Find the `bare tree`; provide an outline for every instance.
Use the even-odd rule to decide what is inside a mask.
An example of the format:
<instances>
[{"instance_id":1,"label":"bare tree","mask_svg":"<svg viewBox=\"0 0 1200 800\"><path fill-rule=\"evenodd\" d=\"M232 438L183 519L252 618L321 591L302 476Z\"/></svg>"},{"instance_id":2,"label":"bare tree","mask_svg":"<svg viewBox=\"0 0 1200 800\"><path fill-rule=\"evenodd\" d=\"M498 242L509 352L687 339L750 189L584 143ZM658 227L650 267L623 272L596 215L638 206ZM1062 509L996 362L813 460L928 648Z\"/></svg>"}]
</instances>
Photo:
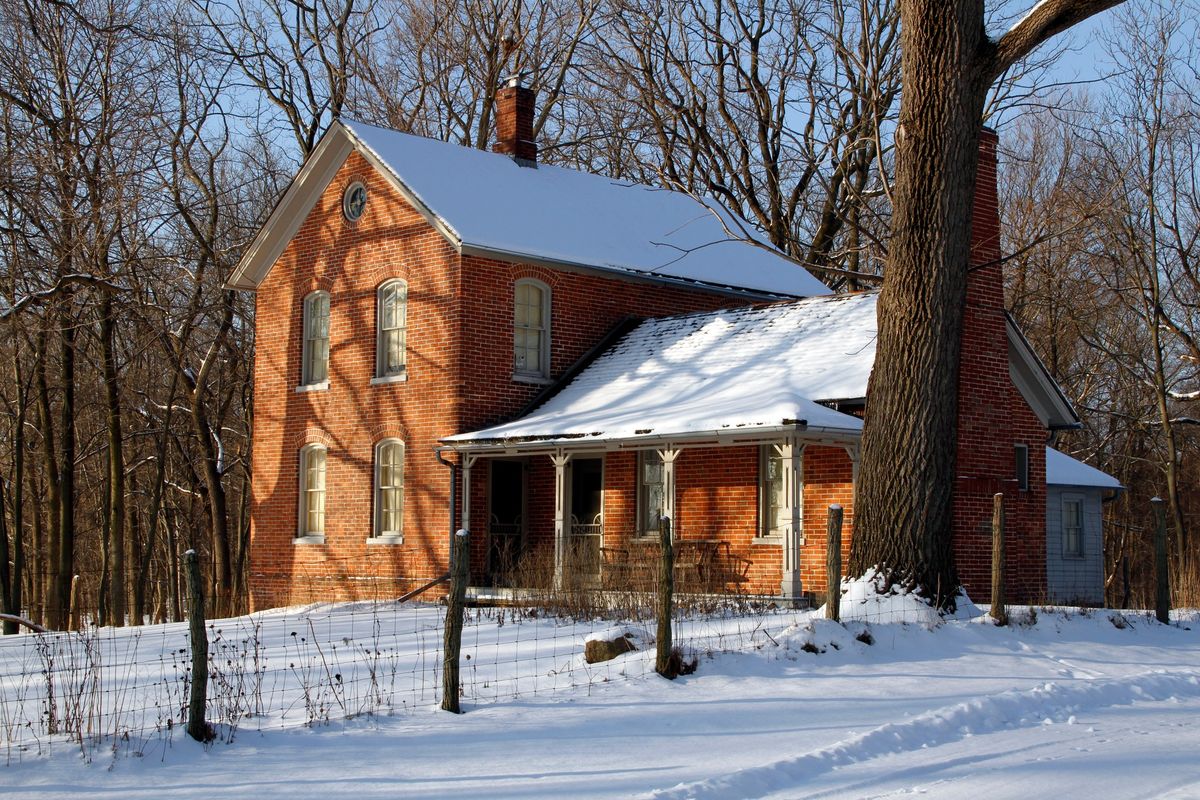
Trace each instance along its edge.
<instances>
[{"instance_id":1,"label":"bare tree","mask_svg":"<svg viewBox=\"0 0 1200 800\"><path fill-rule=\"evenodd\" d=\"M884 581L921 587L939 606L952 605L958 583L951 544L952 510L957 432L957 381L979 129L988 91L998 76L1045 41L1120 0L1045 0L996 40L985 34L983 1L900 0L903 92L896 134L896 174L892 192L893 213L885 280L879 303L879 334L876 358L868 389L871 400L864 427L855 503L857 521L849 571L860 574L879 567Z\"/></svg>"}]
</instances>

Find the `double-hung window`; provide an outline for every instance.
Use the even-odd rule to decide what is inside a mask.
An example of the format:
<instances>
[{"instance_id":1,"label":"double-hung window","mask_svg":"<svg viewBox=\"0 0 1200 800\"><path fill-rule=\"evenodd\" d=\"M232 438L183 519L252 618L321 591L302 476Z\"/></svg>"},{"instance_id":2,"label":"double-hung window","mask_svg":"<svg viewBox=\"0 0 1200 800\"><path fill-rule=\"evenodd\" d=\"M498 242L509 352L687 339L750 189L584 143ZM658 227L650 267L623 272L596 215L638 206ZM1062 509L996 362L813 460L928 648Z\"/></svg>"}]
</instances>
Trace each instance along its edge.
<instances>
[{"instance_id":1,"label":"double-hung window","mask_svg":"<svg viewBox=\"0 0 1200 800\"><path fill-rule=\"evenodd\" d=\"M665 505L664 465L661 456L655 451L644 451L639 454L638 467L638 535L645 537L658 535L661 527L661 518Z\"/></svg>"},{"instance_id":2,"label":"double-hung window","mask_svg":"<svg viewBox=\"0 0 1200 800\"><path fill-rule=\"evenodd\" d=\"M325 447L319 444L310 444L300 450L300 515L298 531L298 537L320 537L325 534L326 484L326 471L327 451Z\"/></svg>"},{"instance_id":3,"label":"double-hung window","mask_svg":"<svg viewBox=\"0 0 1200 800\"><path fill-rule=\"evenodd\" d=\"M376 378L392 378L404 375L406 362L406 324L407 284L402 280L391 280L381 285L377 292L377 334L376 351L377 355Z\"/></svg>"},{"instance_id":4,"label":"double-hung window","mask_svg":"<svg viewBox=\"0 0 1200 800\"><path fill-rule=\"evenodd\" d=\"M760 458L761 525L759 535L763 538L777 538L783 536L790 522L791 509L786 494L788 490L785 478L785 459L773 445L762 446Z\"/></svg>"},{"instance_id":5,"label":"double-hung window","mask_svg":"<svg viewBox=\"0 0 1200 800\"><path fill-rule=\"evenodd\" d=\"M549 287L540 281L523 278L515 283L514 304L514 374L521 377L549 378L551 301Z\"/></svg>"},{"instance_id":6,"label":"double-hung window","mask_svg":"<svg viewBox=\"0 0 1200 800\"><path fill-rule=\"evenodd\" d=\"M1063 553L1064 557L1080 558L1084 557L1084 546L1083 503L1082 498L1065 496L1062 503L1062 523Z\"/></svg>"},{"instance_id":7,"label":"double-hung window","mask_svg":"<svg viewBox=\"0 0 1200 800\"><path fill-rule=\"evenodd\" d=\"M308 386L325 384L328 380L329 344L329 294L323 291L317 291L308 295L304 300L303 315L303 337L302 384Z\"/></svg>"},{"instance_id":8,"label":"double-hung window","mask_svg":"<svg viewBox=\"0 0 1200 800\"><path fill-rule=\"evenodd\" d=\"M395 438L381 441L375 448L375 513L374 536L381 539L400 539L403 533L404 464L404 444Z\"/></svg>"}]
</instances>

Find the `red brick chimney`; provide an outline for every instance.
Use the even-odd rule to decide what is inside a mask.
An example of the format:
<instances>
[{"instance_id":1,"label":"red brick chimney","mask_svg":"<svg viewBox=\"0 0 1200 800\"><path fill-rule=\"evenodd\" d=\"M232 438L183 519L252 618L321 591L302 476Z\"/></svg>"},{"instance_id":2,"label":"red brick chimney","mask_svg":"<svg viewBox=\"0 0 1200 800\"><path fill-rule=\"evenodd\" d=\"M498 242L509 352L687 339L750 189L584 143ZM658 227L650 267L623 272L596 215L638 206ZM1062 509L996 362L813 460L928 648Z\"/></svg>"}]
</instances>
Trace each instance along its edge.
<instances>
[{"instance_id":1,"label":"red brick chimney","mask_svg":"<svg viewBox=\"0 0 1200 800\"><path fill-rule=\"evenodd\" d=\"M1005 495L1006 521L1006 586L1009 602L1033 602L1045 593L1045 444L1047 432L1018 391L1010 376L998 207L997 170L997 133L984 127L980 134L977 174L972 217L971 244L962 333L958 395L957 476L954 499L954 547L959 576L973 600L986 601L990 592L993 494L1001 492ZM1026 485L1020 485L1018 474L1024 472Z\"/></svg>"},{"instance_id":2,"label":"red brick chimney","mask_svg":"<svg viewBox=\"0 0 1200 800\"><path fill-rule=\"evenodd\" d=\"M494 152L510 155L522 166L536 166L537 154L537 146L533 138L533 120L535 104L535 93L530 89L520 85L519 78L513 77L496 93L495 108L497 139L492 148Z\"/></svg>"}]
</instances>

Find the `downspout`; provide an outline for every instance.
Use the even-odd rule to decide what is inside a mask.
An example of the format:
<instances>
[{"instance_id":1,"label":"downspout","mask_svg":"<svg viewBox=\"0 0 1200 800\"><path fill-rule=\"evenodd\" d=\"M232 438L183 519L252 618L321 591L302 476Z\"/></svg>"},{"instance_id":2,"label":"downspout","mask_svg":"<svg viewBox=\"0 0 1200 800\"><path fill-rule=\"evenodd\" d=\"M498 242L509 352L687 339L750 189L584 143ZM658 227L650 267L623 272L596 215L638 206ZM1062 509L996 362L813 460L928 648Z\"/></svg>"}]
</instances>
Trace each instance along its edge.
<instances>
[{"instance_id":1,"label":"downspout","mask_svg":"<svg viewBox=\"0 0 1200 800\"><path fill-rule=\"evenodd\" d=\"M456 526L455 517L457 497L456 489L457 481L458 465L445 459L440 448L435 448L435 454L438 461L450 469L449 514L448 567L452 572L454 565L449 561L452 557Z\"/></svg>"}]
</instances>

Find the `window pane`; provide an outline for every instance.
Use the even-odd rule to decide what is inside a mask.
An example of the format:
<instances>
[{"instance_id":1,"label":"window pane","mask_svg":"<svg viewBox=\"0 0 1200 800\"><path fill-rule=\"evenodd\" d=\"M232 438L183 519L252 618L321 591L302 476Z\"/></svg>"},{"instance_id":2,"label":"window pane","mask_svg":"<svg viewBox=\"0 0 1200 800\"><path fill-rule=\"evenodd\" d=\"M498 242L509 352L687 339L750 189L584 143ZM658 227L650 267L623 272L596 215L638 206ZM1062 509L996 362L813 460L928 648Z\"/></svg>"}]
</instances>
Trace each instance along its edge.
<instances>
[{"instance_id":1,"label":"window pane","mask_svg":"<svg viewBox=\"0 0 1200 800\"><path fill-rule=\"evenodd\" d=\"M764 490L766 498L766 534L782 533L790 521L790 511L787 506L786 487L784 476L784 460L773 448L769 448L765 463Z\"/></svg>"},{"instance_id":2,"label":"window pane","mask_svg":"<svg viewBox=\"0 0 1200 800\"><path fill-rule=\"evenodd\" d=\"M302 535L324 533L325 481L326 453L324 449L315 447L303 451L303 495L304 517Z\"/></svg>"},{"instance_id":3,"label":"window pane","mask_svg":"<svg viewBox=\"0 0 1200 800\"><path fill-rule=\"evenodd\" d=\"M403 445L397 442L390 442L378 446L377 483L376 491L378 520L377 535L398 535L402 529L403 477Z\"/></svg>"},{"instance_id":4,"label":"window pane","mask_svg":"<svg viewBox=\"0 0 1200 800\"><path fill-rule=\"evenodd\" d=\"M304 374L303 383L319 383L325 381L328 375L329 333L329 299L326 293L319 293L308 296L305 303Z\"/></svg>"}]
</instances>

